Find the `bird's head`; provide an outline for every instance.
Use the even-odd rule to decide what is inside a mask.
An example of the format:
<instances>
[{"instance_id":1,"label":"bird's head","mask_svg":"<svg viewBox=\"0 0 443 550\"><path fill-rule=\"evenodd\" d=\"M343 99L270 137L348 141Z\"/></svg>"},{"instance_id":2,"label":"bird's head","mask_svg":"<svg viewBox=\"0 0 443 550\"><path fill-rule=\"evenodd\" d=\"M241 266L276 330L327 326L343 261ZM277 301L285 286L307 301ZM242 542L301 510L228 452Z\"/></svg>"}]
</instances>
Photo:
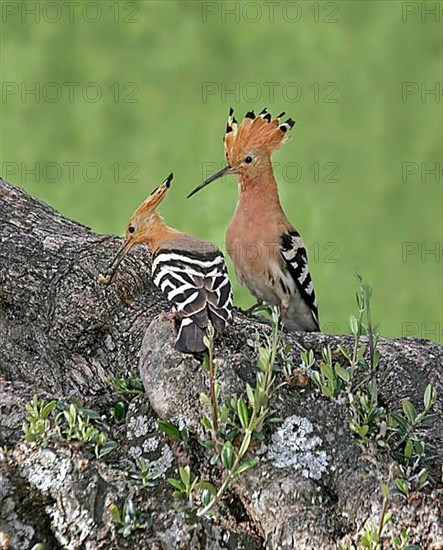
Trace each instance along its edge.
<instances>
[{"instance_id":1,"label":"bird's head","mask_svg":"<svg viewBox=\"0 0 443 550\"><path fill-rule=\"evenodd\" d=\"M271 115L266 108L257 116L251 111L247 113L240 125L236 121L232 107L229 114L224 141L227 166L211 176L191 192L188 197L193 195L207 185L227 174L236 174L242 179L251 181L262 175L269 166L272 153L283 145L287 139L287 132L296 124L290 117L284 122L279 121L284 113L273 119Z\"/></svg>"},{"instance_id":2,"label":"bird's head","mask_svg":"<svg viewBox=\"0 0 443 550\"><path fill-rule=\"evenodd\" d=\"M131 217L126 226L125 235L125 240L108 269L105 276L99 277L99 282L110 285L120 263L133 246L140 244L148 244L152 234L161 219L156 211L158 205L162 202L166 195L173 177L172 172L163 182L160 186L153 190L146 200L141 204Z\"/></svg>"}]
</instances>

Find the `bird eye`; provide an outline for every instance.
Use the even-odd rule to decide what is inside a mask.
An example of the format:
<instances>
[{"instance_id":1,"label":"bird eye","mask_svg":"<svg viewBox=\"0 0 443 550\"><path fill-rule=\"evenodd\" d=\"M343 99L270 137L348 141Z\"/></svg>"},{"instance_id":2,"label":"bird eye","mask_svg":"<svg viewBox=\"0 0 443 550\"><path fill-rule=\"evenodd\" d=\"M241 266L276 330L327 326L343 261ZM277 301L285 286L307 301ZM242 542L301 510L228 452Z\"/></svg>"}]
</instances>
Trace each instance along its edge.
<instances>
[{"instance_id":1,"label":"bird eye","mask_svg":"<svg viewBox=\"0 0 443 550\"><path fill-rule=\"evenodd\" d=\"M252 163L253 159L252 157L248 155L248 156L245 157L244 161L247 165L248 164Z\"/></svg>"},{"instance_id":2,"label":"bird eye","mask_svg":"<svg viewBox=\"0 0 443 550\"><path fill-rule=\"evenodd\" d=\"M135 227L131 225L131 226L128 227L128 231L131 233L134 233L135 231Z\"/></svg>"}]
</instances>

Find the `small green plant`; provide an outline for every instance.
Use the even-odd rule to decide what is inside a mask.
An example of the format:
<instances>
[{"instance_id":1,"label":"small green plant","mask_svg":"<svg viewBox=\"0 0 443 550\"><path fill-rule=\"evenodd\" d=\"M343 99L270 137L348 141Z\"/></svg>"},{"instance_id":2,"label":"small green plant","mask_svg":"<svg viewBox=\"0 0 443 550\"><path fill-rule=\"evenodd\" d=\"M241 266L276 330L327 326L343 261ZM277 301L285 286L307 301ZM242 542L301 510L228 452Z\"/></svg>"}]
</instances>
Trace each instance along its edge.
<instances>
[{"instance_id":1,"label":"small green plant","mask_svg":"<svg viewBox=\"0 0 443 550\"><path fill-rule=\"evenodd\" d=\"M189 439L189 432L186 426L181 430L171 422L164 420L158 420L157 425L159 430L172 439L182 442L186 444Z\"/></svg>"},{"instance_id":2,"label":"small green plant","mask_svg":"<svg viewBox=\"0 0 443 550\"><path fill-rule=\"evenodd\" d=\"M113 423L118 424L122 424L126 417L129 402L136 396L144 392L143 384L140 378L130 375L128 378L122 377L112 379L107 377L106 381L107 385L111 386L113 390L118 396L118 400L109 408L108 416Z\"/></svg>"},{"instance_id":3,"label":"small green plant","mask_svg":"<svg viewBox=\"0 0 443 550\"><path fill-rule=\"evenodd\" d=\"M109 511L114 522L120 526L118 531L124 538L128 538L132 533L138 529L146 529L152 526L153 521L152 518L143 518L141 513L135 509L132 499L126 498L121 509L117 504L113 503L109 506Z\"/></svg>"},{"instance_id":4,"label":"small green plant","mask_svg":"<svg viewBox=\"0 0 443 550\"><path fill-rule=\"evenodd\" d=\"M418 546L408 544L410 536L410 528L401 530L398 535L394 535L388 538L383 536L386 527L392 517L392 511L388 507L390 496L390 491L388 485L382 483L381 490L383 499L379 518L373 518L367 521L358 542L360 547L369 550L381 550L387 547L393 550L421 550Z\"/></svg>"},{"instance_id":5,"label":"small green plant","mask_svg":"<svg viewBox=\"0 0 443 550\"><path fill-rule=\"evenodd\" d=\"M407 496L410 490L421 490L429 484L428 474L425 466L425 447L420 438L420 431L426 428L426 422L432 415L432 410L436 402L437 396L435 388L429 384L425 390L423 398L423 410L419 412L407 397L402 402L402 413L389 412L387 416L385 437L378 440L378 444L387 449L398 464L396 486L399 492Z\"/></svg>"},{"instance_id":6,"label":"small green plant","mask_svg":"<svg viewBox=\"0 0 443 550\"><path fill-rule=\"evenodd\" d=\"M364 548L370 550L382 550L382 534L385 527L391 518L392 516L392 511L388 509L389 494L390 496L389 488L386 484L382 484L381 489L383 500L380 515L378 520L375 518L367 521L364 527L364 531L359 540L359 544Z\"/></svg>"},{"instance_id":7,"label":"small green plant","mask_svg":"<svg viewBox=\"0 0 443 550\"><path fill-rule=\"evenodd\" d=\"M25 409L27 413L26 419L22 426L25 438L26 441L39 443L40 445L44 445L52 435L53 427L50 417L51 413L58 403L54 400L46 403L42 400L39 400L35 394L30 402L25 404Z\"/></svg>"},{"instance_id":8,"label":"small green plant","mask_svg":"<svg viewBox=\"0 0 443 550\"><path fill-rule=\"evenodd\" d=\"M161 476L161 471L156 470L157 462L156 460L152 461L147 461L141 457L135 457L136 467L128 470L128 476L131 481L135 484L143 487L150 488L154 487L157 483L157 479Z\"/></svg>"},{"instance_id":9,"label":"small green plant","mask_svg":"<svg viewBox=\"0 0 443 550\"><path fill-rule=\"evenodd\" d=\"M366 446L374 440L379 447L388 451L401 464L418 476L421 487L426 481L426 475L420 468L423 462L424 448L420 441L418 433L424 426L436 401L436 390L429 384L425 391L423 411L419 413L409 399L402 400L402 413L387 411L380 403L378 393L379 385L383 383L387 371L383 373L379 372L380 353L378 347L380 336L377 330L373 325L371 307L372 287L362 281L361 277L357 275L360 286L356 294L357 314L351 315L349 324L353 339L352 352L340 347L340 351L350 366L344 367L337 362L333 363L331 351L328 347L323 349L319 370L314 370L315 360L312 351L301 353L302 366L311 374L312 379L326 397L334 400L342 395L346 395L350 413L349 427L356 435L361 445ZM367 342L361 341L364 335Z\"/></svg>"},{"instance_id":10,"label":"small green plant","mask_svg":"<svg viewBox=\"0 0 443 550\"><path fill-rule=\"evenodd\" d=\"M379 389L390 369L380 372L379 332L373 327L371 308L372 287L362 282L361 276L357 276L360 284L356 297L357 303L357 314L350 316L350 329L353 336L353 343L351 352L342 347L338 348L349 365L341 366L336 361L333 365L331 350L327 348L323 349L322 358L318 370L315 369L315 359L312 351L301 353L302 366L310 375L313 381L325 396L333 400L345 396L350 416L349 427L356 436L359 444L365 447L375 442L379 449L388 453L396 461L394 487L397 493L407 497L411 490L421 490L429 484L428 473L425 467L425 448L421 438L421 431L426 428L426 422L431 416L437 397L435 389L431 384L426 387L423 398L423 409L419 412L409 398L401 400L401 411L386 410L379 400ZM373 519L367 522L358 546L370 550L381 550L383 542L382 533L392 514L388 508L389 490L387 485L382 485L383 503L379 521ZM412 550L414 546L408 546L409 530L404 530L390 540L390 548L397 550Z\"/></svg>"},{"instance_id":11,"label":"small green plant","mask_svg":"<svg viewBox=\"0 0 443 550\"><path fill-rule=\"evenodd\" d=\"M137 395L144 392L144 387L142 382L140 378L134 376L130 376L127 378L122 377L114 379L113 384L114 390L118 393L125 396L132 396Z\"/></svg>"},{"instance_id":12,"label":"small green plant","mask_svg":"<svg viewBox=\"0 0 443 550\"><path fill-rule=\"evenodd\" d=\"M51 401L47 403L34 396L31 402L24 405L28 414L22 428L26 441L33 442L43 446L50 440L60 436L68 441L75 440L92 447L97 458L103 458L113 451L118 447L116 442L108 439L106 434L91 422L99 420L99 413L72 403L68 405L61 401ZM56 415L50 414L59 411Z\"/></svg>"},{"instance_id":13,"label":"small green plant","mask_svg":"<svg viewBox=\"0 0 443 550\"><path fill-rule=\"evenodd\" d=\"M378 404L376 382L370 379L365 386L361 386L355 393L349 392L351 419L349 423L349 427L358 437L360 442L365 446L369 445L370 440L376 436L379 432L379 425L385 412L384 408Z\"/></svg>"},{"instance_id":14,"label":"small green plant","mask_svg":"<svg viewBox=\"0 0 443 550\"><path fill-rule=\"evenodd\" d=\"M324 395L332 399L336 399L340 394L344 388L345 384L349 382L350 378L350 373L337 362L333 363L331 348L328 346L322 350L322 359L319 366L320 371L312 371L312 379L314 382L320 389Z\"/></svg>"},{"instance_id":15,"label":"small green plant","mask_svg":"<svg viewBox=\"0 0 443 550\"><path fill-rule=\"evenodd\" d=\"M270 400L275 389L275 375L273 370L281 344L278 309L272 311L272 334L266 337L266 342L263 346L256 339L254 346L258 354L256 381L255 388L246 383L245 396L234 396L220 401L220 386L217 381L217 368L213 355L213 344L214 332L211 326L207 332L205 342L208 352L202 368L208 373L209 394L203 393L199 397L209 413L202 416L201 423L209 436L200 443L210 452L210 464L219 466L221 473L221 480L218 487L193 475L189 466L179 468L179 479L169 478L169 482L174 488L174 496L186 500L191 507L197 501L200 506L197 510L197 516L208 516L214 513L215 508L233 482L244 472L257 464L257 459L247 456L250 451L252 441L263 439L264 421L275 422L280 421L269 406ZM182 435L176 427L167 422L159 421L159 428L172 438L183 441ZM199 498L195 499L198 492Z\"/></svg>"},{"instance_id":16,"label":"small green plant","mask_svg":"<svg viewBox=\"0 0 443 550\"><path fill-rule=\"evenodd\" d=\"M200 503L203 504L209 501L211 495L215 495L215 488L211 483L199 480L198 476L193 476L189 466L180 466L178 470L180 479L170 478L166 481L174 488L173 496L179 499L186 500L191 509L194 505L194 499L197 492L200 492Z\"/></svg>"}]
</instances>

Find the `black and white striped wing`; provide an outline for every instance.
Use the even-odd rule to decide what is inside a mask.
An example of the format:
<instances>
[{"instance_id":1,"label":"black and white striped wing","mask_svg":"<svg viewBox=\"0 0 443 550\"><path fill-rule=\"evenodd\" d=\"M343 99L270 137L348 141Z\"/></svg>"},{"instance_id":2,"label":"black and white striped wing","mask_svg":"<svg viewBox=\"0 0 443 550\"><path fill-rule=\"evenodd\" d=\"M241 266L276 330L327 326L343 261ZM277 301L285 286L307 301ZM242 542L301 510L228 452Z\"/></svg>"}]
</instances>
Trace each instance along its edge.
<instances>
[{"instance_id":1,"label":"black and white striped wing","mask_svg":"<svg viewBox=\"0 0 443 550\"><path fill-rule=\"evenodd\" d=\"M232 319L232 293L223 256L220 251L208 251L197 253L185 250L169 249L160 249L154 256L152 267L153 283L164 293L166 297L176 308L178 313L184 317L191 317L202 328L206 328L209 318L217 330L222 330Z\"/></svg>"},{"instance_id":2,"label":"black and white striped wing","mask_svg":"<svg viewBox=\"0 0 443 550\"><path fill-rule=\"evenodd\" d=\"M219 256L223 260L212 268L211 268L205 280L205 286L207 294L208 306L210 313L212 323L217 330L222 330L226 325L231 323L233 319L233 301L232 290L226 266L223 255L219 252Z\"/></svg>"},{"instance_id":3,"label":"black and white striped wing","mask_svg":"<svg viewBox=\"0 0 443 550\"><path fill-rule=\"evenodd\" d=\"M308 265L307 253L299 233L294 228L281 236L281 253L289 272L295 283L300 295L310 310L317 330L319 330L319 322L318 309L315 292Z\"/></svg>"}]
</instances>

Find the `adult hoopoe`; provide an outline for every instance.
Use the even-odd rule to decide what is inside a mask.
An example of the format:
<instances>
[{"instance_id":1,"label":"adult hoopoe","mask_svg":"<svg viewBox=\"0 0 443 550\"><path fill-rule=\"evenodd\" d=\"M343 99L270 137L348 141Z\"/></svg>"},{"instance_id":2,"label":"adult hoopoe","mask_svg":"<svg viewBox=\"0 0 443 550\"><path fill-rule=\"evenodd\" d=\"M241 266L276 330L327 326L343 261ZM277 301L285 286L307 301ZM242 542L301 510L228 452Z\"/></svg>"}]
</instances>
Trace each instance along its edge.
<instances>
[{"instance_id":1,"label":"adult hoopoe","mask_svg":"<svg viewBox=\"0 0 443 550\"><path fill-rule=\"evenodd\" d=\"M175 307L179 321L179 326L175 345L177 350L186 353L196 353L206 350L203 339L210 321L216 331L221 332L232 319L232 292L223 255L217 247L211 243L200 240L166 226L162 218L156 211L157 206L163 201L174 174L170 174L166 180L157 188L150 195L135 212L127 224L124 243L109 267L105 276L99 275L100 284L110 284L121 261L134 245L146 245L153 254L152 267L152 277L155 284Z\"/></svg>"},{"instance_id":2,"label":"adult hoopoe","mask_svg":"<svg viewBox=\"0 0 443 550\"><path fill-rule=\"evenodd\" d=\"M319 331L318 311L314 289L307 262L307 253L300 235L287 219L281 206L271 161L271 154L286 141L288 132L296 123L290 118L281 124L280 119L284 113L273 119L265 108L258 116L249 111L240 125L236 121L231 107L224 141L227 166L210 177L190 193L188 198L207 185L226 174L235 174L239 185L239 197L236 210L228 228L226 236L227 250L233 261L237 277L260 302L279 306L283 323L288 330Z\"/></svg>"}]
</instances>

